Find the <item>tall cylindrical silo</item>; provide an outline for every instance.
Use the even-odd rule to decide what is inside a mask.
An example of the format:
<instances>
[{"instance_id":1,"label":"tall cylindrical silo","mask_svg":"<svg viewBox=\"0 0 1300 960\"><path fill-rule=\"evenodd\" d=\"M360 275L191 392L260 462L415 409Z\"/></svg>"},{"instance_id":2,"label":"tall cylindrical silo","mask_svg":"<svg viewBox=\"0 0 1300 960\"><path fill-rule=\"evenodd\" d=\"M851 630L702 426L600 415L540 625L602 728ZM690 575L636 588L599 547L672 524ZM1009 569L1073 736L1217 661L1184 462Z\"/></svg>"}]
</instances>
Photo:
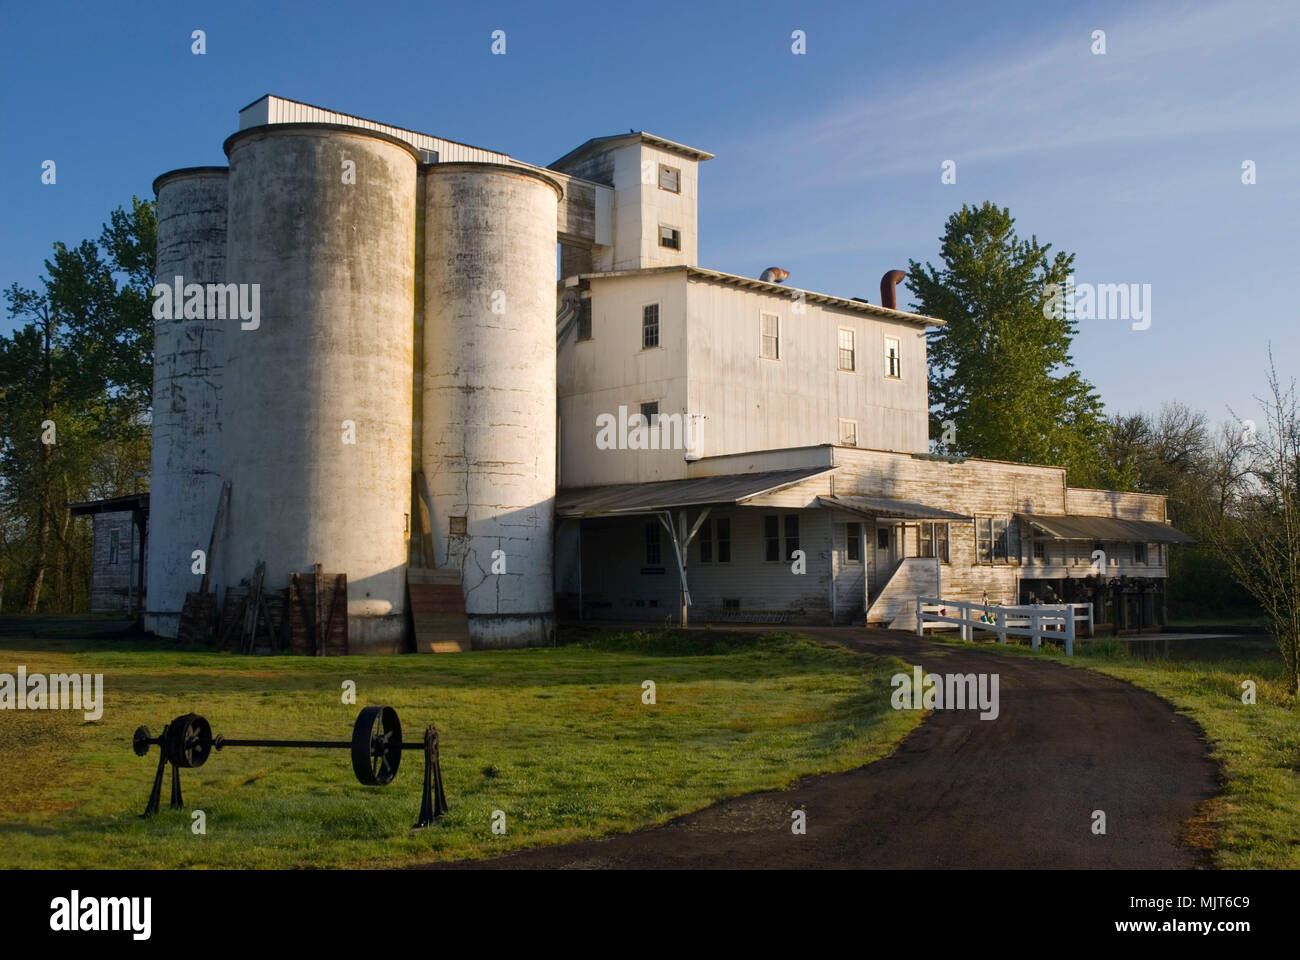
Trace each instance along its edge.
<instances>
[{"instance_id":1,"label":"tall cylindrical silo","mask_svg":"<svg viewBox=\"0 0 1300 960\"><path fill-rule=\"evenodd\" d=\"M183 302L173 296L155 309L149 539L147 546L145 629L175 638L186 593L198 589L201 577L192 572L194 550L208 550L220 489L222 383L225 359L223 322L207 315L206 302L200 316L185 318ZM157 201L157 282L172 289L223 282L226 262L228 169L221 167L200 167L171 171L153 182Z\"/></svg>"},{"instance_id":2,"label":"tall cylindrical silo","mask_svg":"<svg viewBox=\"0 0 1300 960\"><path fill-rule=\"evenodd\" d=\"M428 167L424 179L424 334L422 466L431 492L436 563L460 569L471 638L475 648L540 644L553 641L553 505L556 482L556 352L555 339L556 221L560 186L547 177L522 168L491 164L451 163Z\"/></svg>"},{"instance_id":3,"label":"tall cylindrical silo","mask_svg":"<svg viewBox=\"0 0 1300 960\"><path fill-rule=\"evenodd\" d=\"M308 572L319 562L324 573L348 575L349 652L392 652L401 648L405 633L405 577L411 489L414 254L418 155L411 146L382 134L327 124L279 124L240 131L225 142L230 164L229 279L260 286L260 315L256 321L234 321L227 327L226 415L222 473L233 483L224 555L218 559L226 586L252 577L256 563L266 561L266 587L283 590L292 572Z\"/></svg>"}]
</instances>

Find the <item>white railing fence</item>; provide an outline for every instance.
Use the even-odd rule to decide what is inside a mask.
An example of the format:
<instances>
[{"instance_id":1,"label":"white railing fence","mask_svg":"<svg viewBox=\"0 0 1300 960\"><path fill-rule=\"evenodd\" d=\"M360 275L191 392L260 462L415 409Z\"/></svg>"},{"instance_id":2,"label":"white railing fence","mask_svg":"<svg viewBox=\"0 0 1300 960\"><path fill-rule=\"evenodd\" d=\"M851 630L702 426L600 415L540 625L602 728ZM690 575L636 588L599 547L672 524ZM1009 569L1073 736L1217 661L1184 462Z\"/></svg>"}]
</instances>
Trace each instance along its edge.
<instances>
[{"instance_id":1,"label":"white railing fence","mask_svg":"<svg viewBox=\"0 0 1300 960\"><path fill-rule=\"evenodd\" d=\"M1037 650L1042 639L1064 640L1066 655L1072 656L1078 621L1085 623L1089 636L1093 635L1093 620L1091 603L1011 606L928 597L917 597L917 636L924 636L924 630L950 625L959 626L962 640L973 641L975 629L998 633L998 642L1005 643L1008 635L1030 637L1032 649Z\"/></svg>"}]
</instances>

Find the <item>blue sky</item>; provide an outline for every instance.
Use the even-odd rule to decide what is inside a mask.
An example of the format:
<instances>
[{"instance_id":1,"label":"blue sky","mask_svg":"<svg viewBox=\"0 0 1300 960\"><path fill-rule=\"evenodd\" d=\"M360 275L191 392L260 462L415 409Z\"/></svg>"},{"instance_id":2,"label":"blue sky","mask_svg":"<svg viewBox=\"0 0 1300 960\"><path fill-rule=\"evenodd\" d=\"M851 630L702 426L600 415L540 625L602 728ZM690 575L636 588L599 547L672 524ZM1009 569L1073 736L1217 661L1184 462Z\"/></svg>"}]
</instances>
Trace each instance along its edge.
<instances>
[{"instance_id":1,"label":"blue sky","mask_svg":"<svg viewBox=\"0 0 1300 960\"><path fill-rule=\"evenodd\" d=\"M8 43L0 71L0 285L34 284L53 241L95 237L113 207L150 194L153 177L175 167L225 163L220 144L237 126L237 110L267 92L497 150L544 166L590 137L641 128L716 153L700 173L700 265L750 276L778 264L798 287L877 300L880 275L913 259L936 261L943 220L963 203L993 202L1010 208L1021 232L1075 253L1077 282L1151 284L1151 328L1134 331L1127 320L1082 320L1074 357L1112 411L1151 409L1176 398L1223 419L1228 406L1251 417L1271 342L1280 373L1300 371L1300 321L1293 294L1300 243L1300 8L1295 2L1046 4L1039 2L834 3L474 4L352 2L36 4L2 0L0 26ZM490 54L490 34L506 30L507 55ZM41 185L41 162L57 162L57 184ZM194 28L206 31L206 55L189 52ZM794 29L806 32L807 54L790 52ZM957 183L940 183L943 161L956 162ZM1090 52L1097 29L1106 31L1106 55ZM1240 182L1245 159L1256 164L1256 184Z\"/></svg>"}]
</instances>

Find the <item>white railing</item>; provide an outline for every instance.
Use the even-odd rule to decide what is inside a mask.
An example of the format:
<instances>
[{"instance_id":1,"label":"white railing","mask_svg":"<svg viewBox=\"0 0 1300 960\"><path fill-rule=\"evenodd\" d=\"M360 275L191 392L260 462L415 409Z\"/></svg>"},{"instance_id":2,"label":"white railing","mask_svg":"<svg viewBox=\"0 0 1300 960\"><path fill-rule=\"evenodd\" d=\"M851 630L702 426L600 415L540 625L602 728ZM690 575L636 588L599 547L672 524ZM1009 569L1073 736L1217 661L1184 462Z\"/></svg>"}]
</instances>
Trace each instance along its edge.
<instances>
[{"instance_id":1,"label":"white railing","mask_svg":"<svg viewBox=\"0 0 1300 960\"><path fill-rule=\"evenodd\" d=\"M919 596L916 600L917 636L924 636L925 629L935 624L949 624L959 626L963 640L972 641L976 629L997 633L999 642L1005 643L1008 635L1030 637L1032 649L1037 650L1042 639L1064 640L1066 654L1072 657L1076 630L1076 620L1086 620L1091 635L1092 613L1090 604L1027 605L1009 606Z\"/></svg>"}]
</instances>

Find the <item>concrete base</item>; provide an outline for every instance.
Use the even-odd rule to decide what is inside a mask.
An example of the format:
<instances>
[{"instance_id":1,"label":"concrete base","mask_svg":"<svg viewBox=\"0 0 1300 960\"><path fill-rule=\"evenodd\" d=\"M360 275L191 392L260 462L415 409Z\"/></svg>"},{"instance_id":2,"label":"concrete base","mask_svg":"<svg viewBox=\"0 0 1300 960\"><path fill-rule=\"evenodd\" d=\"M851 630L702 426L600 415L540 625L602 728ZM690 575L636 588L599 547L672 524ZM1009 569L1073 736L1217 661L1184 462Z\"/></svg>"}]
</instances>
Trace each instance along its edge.
<instances>
[{"instance_id":1,"label":"concrete base","mask_svg":"<svg viewBox=\"0 0 1300 960\"><path fill-rule=\"evenodd\" d=\"M146 612L144 616L144 628L146 632L154 634L158 636L175 639L179 633L180 613L156 613Z\"/></svg>"},{"instance_id":2,"label":"concrete base","mask_svg":"<svg viewBox=\"0 0 1300 960\"><path fill-rule=\"evenodd\" d=\"M468 614L469 630L473 650L516 648L532 646L549 646L555 644L555 619L553 611L543 613L502 615Z\"/></svg>"},{"instance_id":3,"label":"concrete base","mask_svg":"<svg viewBox=\"0 0 1300 960\"><path fill-rule=\"evenodd\" d=\"M348 654L391 654L400 653L405 647L407 627L405 614L371 617L348 616Z\"/></svg>"}]
</instances>

